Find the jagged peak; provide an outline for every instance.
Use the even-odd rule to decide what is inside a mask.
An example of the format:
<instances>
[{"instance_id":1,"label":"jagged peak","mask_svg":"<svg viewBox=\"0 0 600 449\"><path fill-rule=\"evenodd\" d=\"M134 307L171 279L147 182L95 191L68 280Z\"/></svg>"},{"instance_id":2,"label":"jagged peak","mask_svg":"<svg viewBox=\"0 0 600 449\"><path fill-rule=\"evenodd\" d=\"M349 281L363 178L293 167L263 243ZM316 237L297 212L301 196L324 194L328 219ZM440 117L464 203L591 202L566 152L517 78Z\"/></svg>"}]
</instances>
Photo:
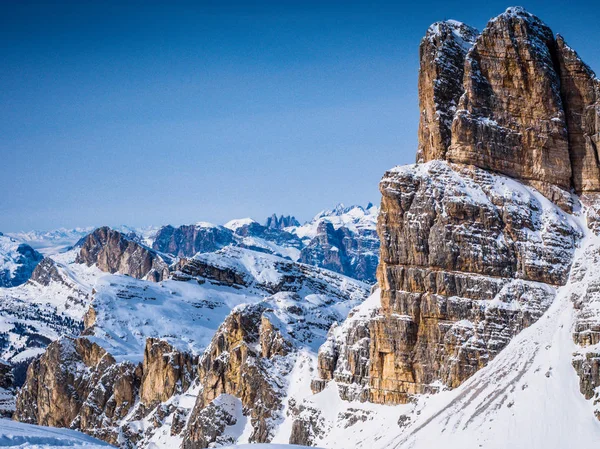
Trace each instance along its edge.
<instances>
[{"instance_id":1,"label":"jagged peak","mask_svg":"<svg viewBox=\"0 0 600 449\"><path fill-rule=\"evenodd\" d=\"M253 224L258 223L257 221L249 217L245 217L247 218L235 219L231 220L224 224L224 227L231 230L235 232L238 229L244 226L250 225Z\"/></svg>"},{"instance_id":2,"label":"jagged peak","mask_svg":"<svg viewBox=\"0 0 600 449\"><path fill-rule=\"evenodd\" d=\"M508 8L502 13L488 22L486 29L495 23L501 20L506 22L521 21L529 22L531 24L536 28L540 28L542 32L546 32L550 30L549 26L542 21L539 17L527 11L524 7L518 6Z\"/></svg>"},{"instance_id":3,"label":"jagged peak","mask_svg":"<svg viewBox=\"0 0 600 449\"><path fill-rule=\"evenodd\" d=\"M451 38L465 50L471 48L480 32L477 29L457 20L449 19L450 20L439 21L432 24L428 29L424 38L424 39L435 45L440 40L445 41Z\"/></svg>"},{"instance_id":4,"label":"jagged peak","mask_svg":"<svg viewBox=\"0 0 600 449\"><path fill-rule=\"evenodd\" d=\"M587 72L588 76L589 76L597 81L600 81L593 69L587 64L586 64L578 54L575 49L568 45L564 38L561 34L557 33L555 39L559 47L567 53L580 64L583 70Z\"/></svg>"}]
</instances>

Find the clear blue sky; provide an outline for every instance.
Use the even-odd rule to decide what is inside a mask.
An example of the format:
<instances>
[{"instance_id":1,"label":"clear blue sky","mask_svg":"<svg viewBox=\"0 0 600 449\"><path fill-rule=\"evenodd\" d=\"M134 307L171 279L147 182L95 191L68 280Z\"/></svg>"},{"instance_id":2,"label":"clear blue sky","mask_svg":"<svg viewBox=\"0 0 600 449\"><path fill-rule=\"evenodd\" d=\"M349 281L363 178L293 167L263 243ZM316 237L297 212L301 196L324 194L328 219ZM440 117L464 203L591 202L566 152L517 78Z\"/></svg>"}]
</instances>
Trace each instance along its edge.
<instances>
[{"instance_id":1,"label":"clear blue sky","mask_svg":"<svg viewBox=\"0 0 600 449\"><path fill-rule=\"evenodd\" d=\"M0 231L9 231L93 225L188 223L202 220L220 223L235 217L251 216L260 220L272 212L294 214L302 220L338 202L353 203L379 202L377 184L386 168L414 161L418 116L417 95L418 43L431 22L454 17L482 30L487 20L513 5L497 1L362 2L188 2L111 4L86 2L58 3L3 1L0 5ZM596 1L527 1L520 3L561 33L591 67L600 72L600 9Z\"/></svg>"}]
</instances>

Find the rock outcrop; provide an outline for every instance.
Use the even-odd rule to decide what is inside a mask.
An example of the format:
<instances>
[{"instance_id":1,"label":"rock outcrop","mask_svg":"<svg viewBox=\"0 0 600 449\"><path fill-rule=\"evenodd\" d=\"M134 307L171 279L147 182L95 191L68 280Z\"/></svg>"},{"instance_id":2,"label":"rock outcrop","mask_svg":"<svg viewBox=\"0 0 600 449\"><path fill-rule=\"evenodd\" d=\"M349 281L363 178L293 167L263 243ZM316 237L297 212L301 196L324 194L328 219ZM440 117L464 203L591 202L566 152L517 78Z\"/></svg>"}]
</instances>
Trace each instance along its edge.
<instances>
[{"instance_id":1,"label":"rock outcrop","mask_svg":"<svg viewBox=\"0 0 600 449\"><path fill-rule=\"evenodd\" d=\"M198 449L206 447L220 436L221 432L216 432L211 428L207 431L206 422L207 414L214 415L216 406L215 401L219 402L224 394L239 398L246 415L249 415L253 429L249 441L258 443L269 442L273 435L272 418L276 416L282 407L283 388L282 370L275 367L276 363L290 351L292 345L272 324L264 313L267 309L263 304L232 312L216 333L209 347L200 361L198 374L201 390L189 422L184 439L183 449Z\"/></svg>"},{"instance_id":2,"label":"rock outcrop","mask_svg":"<svg viewBox=\"0 0 600 449\"><path fill-rule=\"evenodd\" d=\"M148 416L160 403L185 390L190 386L196 366L191 355L177 351L166 342L148 338L143 363L136 364L126 361L118 361L101 347L85 337L74 338L62 338L49 345L45 353L29 366L26 382L18 394L15 418L22 422L48 426L73 428L123 448L133 447L142 436L122 422L126 415L131 414L138 419Z\"/></svg>"},{"instance_id":3,"label":"rock outcrop","mask_svg":"<svg viewBox=\"0 0 600 449\"><path fill-rule=\"evenodd\" d=\"M349 276L367 282L375 282L374 276L378 262L379 241L374 230L364 229L357 235L344 226L337 228L329 221L322 221L318 224L316 235L300 253L299 262L317 266Z\"/></svg>"},{"instance_id":4,"label":"rock outcrop","mask_svg":"<svg viewBox=\"0 0 600 449\"><path fill-rule=\"evenodd\" d=\"M134 405L140 382L140 369L128 362L117 363L114 358L99 346L85 338L63 338L50 344L43 355L30 364L27 375L27 380L18 395L15 419L28 423L57 427L69 427L82 430L89 434L112 443L117 443L120 430L117 425L117 421L125 416Z\"/></svg>"},{"instance_id":5,"label":"rock outcrop","mask_svg":"<svg viewBox=\"0 0 600 449\"><path fill-rule=\"evenodd\" d=\"M579 57L575 51L566 44L563 37L558 35L556 40L561 86L561 95L566 116L572 172L572 186L576 192L600 192L600 81L593 72Z\"/></svg>"},{"instance_id":6,"label":"rock outcrop","mask_svg":"<svg viewBox=\"0 0 600 449\"><path fill-rule=\"evenodd\" d=\"M158 251L180 257L191 257L198 253L213 252L233 243L233 236L230 230L221 226L217 226L206 223L199 223L195 225L184 225L176 228L170 225L162 227L157 233L153 243L152 248Z\"/></svg>"},{"instance_id":7,"label":"rock outcrop","mask_svg":"<svg viewBox=\"0 0 600 449\"><path fill-rule=\"evenodd\" d=\"M58 270L54 261L48 257L44 257L41 261L36 267L33 272L31 276L30 280L36 282L41 285L48 286L52 282L64 283L65 282Z\"/></svg>"},{"instance_id":8,"label":"rock outcrop","mask_svg":"<svg viewBox=\"0 0 600 449\"><path fill-rule=\"evenodd\" d=\"M534 187L566 210L571 207L567 192L572 188L578 193L598 191L600 184L600 167L598 152L600 106L598 100L599 82L595 75L565 43L561 36L555 38L549 27L536 17L516 6L492 20L478 37L475 30L452 21L435 24L429 29L421 45L421 68L419 78L421 118L419 137L418 162L425 162L437 159L474 166L510 176Z\"/></svg>"},{"instance_id":9,"label":"rock outcrop","mask_svg":"<svg viewBox=\"0 0 600 449\"><path fill-rule=\"evenodd\" d=\"M282 230L285 228L295 226L301 226L294 216L286 216L282 215L279 217L275 214L271 215L273 216L268 217L265 223L265 227L272 229Z\"/></svg>"},{"instance_id":10,"label":"rock outcrop","mask_svg":"<svg viewBox=\"0 0 600 449\"><path fill-rule=\"evenodd\" d=\"M321 391L330 379L335 380L342 398L387 403L407 402L413 394L435 392L440 384L454 389L495 357L519 331L535 322L553 301L556 287L567 283L575 247L582 234L576 222L562 211L571 211L574 199L570 191L591 196L600 182L598 159L598 79L576 54L539 19L520 8L512 8L489 22L481 34L453 20L432 25L421 43L421 70L419 76L421 116L417 165L397 168L386 173L380 184L382 200L378 224L381 249L377 278L381 290L379 306L353 313L344 325L334 328L319 354L319 378L313 381L313 391ZM579 371L587 373L582 388L590 398L597 382L597 356L589 351L577 361Z\"/></svg>"},{"instance_id":11,"label":"rock outcrop","mask_svg":"<svg viewBox=\"0 0 600 449\"><path fill-rule=\"evenodd\" d=\"M168 266L161 256L154 251L128 238L119 232L106 227L102 227L97 229L85 238L75 262L84 263L89 266L96 265L100 270L111 273L117 273L128 275L140 279L145 279L157 282L167 278L169 274Z\"/></svg>"},{"instance_id":12,"label":"rock outcrop","mask_svg":"<svg viewBox=\"0 0 600 449\"><path fill-rule=\"evenodd\" d=\"M194 377L194 368L197 363L190 354L178 351L165 341L154 338L147 338L142 368L142 376L140 390L140 399L146 408L151 409L160 403L165 402L175 394L181 393L189 388Z\"/></svg>"},{"instance_id":13,"label":"rock outcrop","mask_svg":"<svg viewBox=\"0 0 600 449\"><path fill-rule=\"evenodd\" d=\"M450 20L433 24L428 30L420 45L420 68L418 81L420 114L419 131L419 143L416 161L421 162L437 159L444 159L451 141L451 133L452 121L457 109L460 98L464 92L462 81L464 74L465 56L474 43L478 34L477 30L459 22Z\"/></svg>"},{"instance_id":14,"label":"rock outcrop","mask_svg":"<svg viewBox=\"0 0 600 449\"><path fill-rule=\"evenodd\" d=\"M343 331L321 349L319 358L320 380L312 384L316 392L323 388L323 380L337 380L342 398L387 403L407 402L411 394L434 392L437 380L450 387L456 387L492 359L520 330L536 321L553 301L554 286L566 283L579 231L561 210L543 197L509 179L475 168L434 161L424 164L397 168L387 173L380 185L383 197L378 229L382 241L378 280L381 291L381 310L369 319L358 320L350 318Z\"/></svg>"}]
</instances>

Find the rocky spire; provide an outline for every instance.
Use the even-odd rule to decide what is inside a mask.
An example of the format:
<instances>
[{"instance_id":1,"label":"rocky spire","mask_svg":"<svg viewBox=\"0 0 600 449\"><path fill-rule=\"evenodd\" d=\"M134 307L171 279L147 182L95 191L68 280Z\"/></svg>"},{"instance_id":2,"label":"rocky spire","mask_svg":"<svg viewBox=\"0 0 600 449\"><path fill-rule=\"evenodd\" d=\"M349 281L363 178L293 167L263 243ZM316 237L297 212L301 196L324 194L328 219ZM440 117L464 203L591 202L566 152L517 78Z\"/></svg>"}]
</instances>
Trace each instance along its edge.
<instances>
[{"instance_id":1,"label":"rocky spire","mask_svg":"<svg viewBox=\"0 0 600 449\"><path fill-rule=\"evenodd\" d=\"M417 160L423 162L435 159L444 159L447 149L450 144L452 120L459 100L463 92L462 82L464 70L465 57L469 48L473 45L478 34L478 30L453 20L437 22L430 26L420 45L420 55L421 67L419 73L419 100L420 106L419 141Z\"/></svg>"},{"instance_id":2,"label":"rocky spire","mask_svg":"<svg viewBox=\"0 0 600 449\"><path fill-rule=\"evenodd\" d=\"M600 166L598 152L600 137L600 120L599 83L594 74L560 36L555 38L551 29L538 18L519 7L512 7L490 21L478 37L474 30L456 22L440 22L431 26L421 44L421 67L419 77L421 120L419 130L418 162L436 159L476 166L512 177L533 186L561 207L569 209L568 191L573 188L577 193L600 190Z\"/></svg>"}]
</instances>

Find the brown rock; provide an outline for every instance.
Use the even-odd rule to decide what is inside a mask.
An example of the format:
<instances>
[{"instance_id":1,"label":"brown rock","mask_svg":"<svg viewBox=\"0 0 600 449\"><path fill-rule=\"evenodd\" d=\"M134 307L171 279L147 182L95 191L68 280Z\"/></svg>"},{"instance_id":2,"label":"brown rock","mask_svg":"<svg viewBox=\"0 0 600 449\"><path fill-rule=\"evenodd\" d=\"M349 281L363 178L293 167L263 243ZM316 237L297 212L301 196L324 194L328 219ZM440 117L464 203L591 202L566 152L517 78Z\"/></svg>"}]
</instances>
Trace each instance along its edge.
<instances>
[{"instance_id":1,"label":"brown rock","mask_svg":"<svg viewBox=\"0 0 600 449\"><path fill-rule=\"evenodd\" d=\"M559 34L556 39L558 64L560 69L561 90L567 122L570 152L573 176L572 183L576 193L600 191L600 163L599 159L600 143L600 82L596 77L594 73L579 57L576 52L567 45Z\"/></svg>"},{"instance_id":2,"label":"brown rock","mask_svg":"<svg viewBox=\"0 0 600 449\"><path fill-rule=\"evenodd\" d=\"M507 12L490 21L467 56L465 66L465 93L460 102L452 127L452 143L447 155L449 161L474 165L522 180L543 181L568 190L571 185L571 170L567 126L560 93L560 79L554 67L553 55L555 45L552 31L536 17L519 8L509 8Z\"/></svg>"},{"instance_id":3,"label":"brown rock","mask_svg":"<svg viewBox=\"0 0 600 449\"><path fill-rule=\"evenodd\" d=\"M76 263L84 263L89 266L96 264L103 271L111 273L120 273L140 279L145 279L157 282L167 278L169 274L168 266L162 258L155 252L128 238L121 233L105 226L97 229L85 238L79 254L76 259Z\"/></svg>"},{"instance_id":4,"label":"brown rock","mask_svg":"<svg viewBox=\"0 0 600 449\"><path fill-rule=\"evenodd\" d=\"M143 364L143 376L141 381L140 398L143 404L150 409L158 404L167 400L177 393L181 393L189 387L192 381L194 361L191 355L175 350L168 342L153 338L147 338Z\"/></svg>"},{"instance_id":5,"label":"brown rock","mask_svg":"<svg viewBox=\"0 0 600 449\"><path fill-rule=\"evenodd\" d=\"M249 441L254 443L267 442L272 438L272 419L282 408L282 394L276 386L283 381L277 377L281 374L281 369L273 369L272 358L286 355L291 347L291 343L287 343L264 314L266 308L261 304L254 306L249 306L231 313L220 327L199 363L198 375L202 389L197 398L184 438L183 449L198 449L216 441L223 431L206 425L206 415L222 414L212 409L226 396L233 396L240 399L245 414L249 415L253 428ZM257 345L261 348L256 350Z\"/></svg>"},{"instance_id":6,"label":"brown rock","mask_svg":"<svg viewBox=\"0 0 600 449\"><path fill-rule=\"evenodd\" d=\"M419 144L417 156L417 162L425 162L436 159L445 159L446 153L451 141L451 130L452 122L460 98L464 91L463 82L465 57L469 48L473 45L478 34L477 30L466 25L453 21L447 21L434 23L428 30L420 45L419 96L420 117L419 130Z\"/></svg>"}]
</instances>

